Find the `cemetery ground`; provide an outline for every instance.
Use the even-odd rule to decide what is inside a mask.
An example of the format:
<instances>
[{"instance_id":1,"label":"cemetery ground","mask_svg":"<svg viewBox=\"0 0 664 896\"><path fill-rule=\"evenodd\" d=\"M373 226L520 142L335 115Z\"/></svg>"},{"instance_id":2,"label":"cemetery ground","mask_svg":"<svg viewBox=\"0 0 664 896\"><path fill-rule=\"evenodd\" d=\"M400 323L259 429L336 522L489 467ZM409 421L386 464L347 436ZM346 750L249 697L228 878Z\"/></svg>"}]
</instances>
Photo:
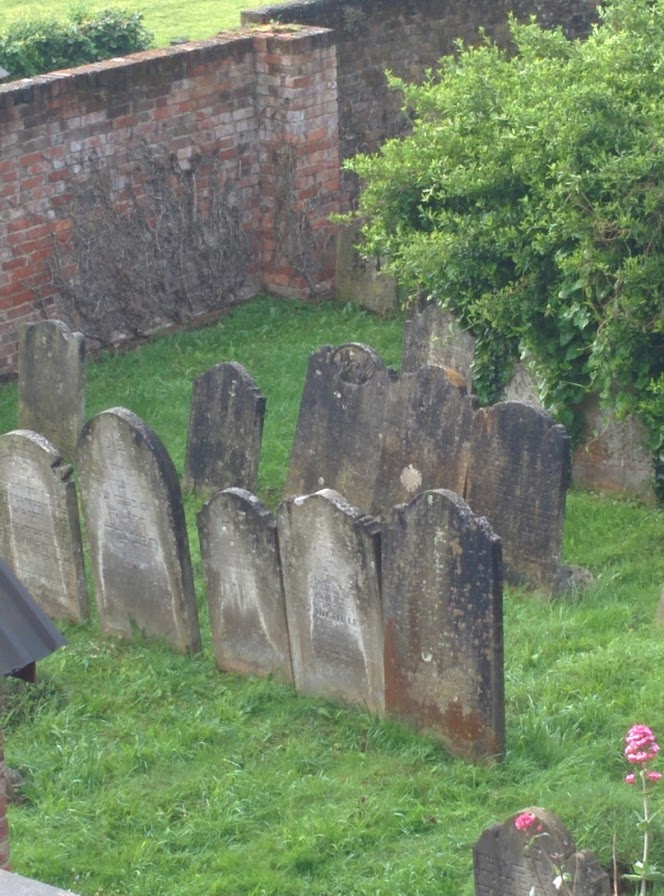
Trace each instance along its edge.
<instances>
[{"instance_id":1,"label":"cemetery ground","mask_svg":"<svg viewBox=\"0 0 664 896\"><path fill-rule=\"evenodd\" d=\"M138 634L129 642L101 636L94 617L86 625L60 625L69 645L40 663L36 686L5 680L0 708L7 765L20 771L25 781L9 813L11 861L16 872L89 896L330 896L337 893L364 896L472 896L472 847L484 828L534 804L552 810L569 829L578 847L593 850L608 871L614 855L620 872L641 856L642 834L635 822L639 793L625 784L624 734L638 721L664 738L664 628L655 623L664 575L664 510L625 499L571 491L568 497L563 560L591 569L596 583L577 598L548 601L507 587L504 598L506 755L500 764L475 765L453 758L434 740L396 722L377 719L364 710L300 696L280 681L236 676L216 670L212 654L195 522L201 499L185 495L204 647L199 656L181 656ZM167 336L129 352L87 361L86 417L119 404L137 413L161 438L182 475L192 381L214 364L236 360L248 370L267 399L258 495L274 510L281 499L308 357L323 344L368 343L389 366L400 364L403 330L401 318L379 319L348 306L259 299L204 329ZM16 427L16 387L0 389L0 422L5 432ZM650 859L664 868L664 815L654 819ZM654 812L664 803L664 781L651 797Z\"/></svg>"},{"instance_id":2,"label":"cemetery ground","mask_svg":"<svg viewBox=\"0 0 664 896\"><path fill-rule=\"evenodd\" d=\"M92 3L74 4L68 0L31 0L29 7L29 18L56 18L66 20L73 8L83 7L86 11L93 12L98 9L123 9L132 12L136 10L143 14L143 24L154 36L155 47L167 47L171 41L181 39L197 40L211 37L218 32L239 26L241 11L252 6L245 0L190 0L186 3L172 0L101 0ZM3 0L0 12L0 31L10 23L26 15L26 4L21 0Z\"/></svg>"}]
</instances>

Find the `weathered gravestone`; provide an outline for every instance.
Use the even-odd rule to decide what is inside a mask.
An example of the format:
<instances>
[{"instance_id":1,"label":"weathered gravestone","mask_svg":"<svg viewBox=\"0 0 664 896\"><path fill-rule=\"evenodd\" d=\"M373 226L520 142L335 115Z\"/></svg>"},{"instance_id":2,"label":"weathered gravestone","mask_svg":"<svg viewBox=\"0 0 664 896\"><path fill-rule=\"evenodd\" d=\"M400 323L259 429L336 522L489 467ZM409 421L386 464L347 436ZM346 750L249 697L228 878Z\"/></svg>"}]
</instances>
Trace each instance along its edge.
<instances>
[{"instance_id":1,"label":"weathered gravestone","mask_svg":"<svg viewBox=\"0 0 664 896\"><path fill-rule=\"evenodd\" d=\"M295 684L301 693L337 698L362 705L372 712L381 713L384 707L383 643L380 590L380 532L376 521L364 515L332 490L323 490L312 495L294 498L282 503L277 514L279 539Z\"/></svg>"},{"instance_id":2,"label":"weathered gravestone","mask_svg":"<svg viewBox=\"0 0 664 896\"><path fill-rule=\"evenodd\" d=\"M193 387L184 477L184 486L200 493L210 493L230 487L241 487L253 492L256 488L266 400L245 368L234 361L214 366L195 381Z\"/></svg>"},{"instance_id":3,"label":"weathered gravestone","mask_svg":"<svg viewBox=\"0 0 664 896\"><path fill-rule=\"evenodd\" d=\"M286 490L288 496L311 493L323 487L338 491L353 505L374 516L385 517L392 506L427 488L462 489L464 484L473 414L475 403L454 371L438 367L426 367L398 378L370 348L357 344L348 344L335 349L325 345L311 357L301 404Z\"/></svg>"},{"instance_id":4,"label":"weathered gravestone","mask_svg":"<svg viewBox=\"0 0 664 896\"><path fill-rule=\"evenodd\" d=\"M218 668L243 674L275 675L289 682L293 680L285 606L281 577L275 518L258 499L245 490L232 488L217 493L199 512L197 519L215 657Z\"/></svg>"},{"instance_id":5,"label":"weathered gravestone","mask_svg":"<svg viewBox=\"0 0 664 896\"><path fill-rule=\"evenodd\" d=\"M444 311L434 302L430 302L405 323L401 372L413 372L424 366L443 366L457 372L463 379L468 392L472 392L472 367L475 351L475 339L468 332L463 330L451 315Z\"/></svg>"},{"instance_id":6,"label":"weathered gravestone","mask_svg":"<svg viewBox=\"0 0 664 896\"><path fill-rule=\"evenodd\" d=\"M25 325L19 332L18 361L18 403L19 425L21 429L34 431L45 437L69 460L73 460L84 417L85 398L84 385L85 381L84 372L85 343L83 334L71 331L63 322L56 320L46 320Z\"/></svg>"},{"instance_id":7,"label":"weathered gravestone","mask_svg":"<svg viewBox=\"0 0 664 896\"><path fill-rule=\"evenodd\" d=\"M390 523L383 532L383 608L385 639L385 711L402 717L439 736L454 754L472 760L497 758L504 750L504 714L501 544L485 519L477 518L459 496L449 490L432 490L420 494L407 505L395 506Z\"/></svg>"},{"instance_id":8,"label":"weathered gravestone","mask_svg":"<svg viewBox=\"0 0 664 896\"><path fill-rule=\"evenodd\" d=\"M382 450L384 407L388 397L389 385L396 377L396 373L385 366L374 350L360 344L347 344L336 348L325 345L312 355L309 362L290 462L286 490L286 496L297 496L315 492L322 488L330 488L340 493L353 505L369 512L372 506L375 482Z\"/></svg>"},{"instance_id":9,"label":"weathered gravestone","mask_svg":"<svg viewBox=\"0 0 664 896\"><path fill-rule=\"evenodd\" d=\"M595 856L589 851L576 852L572 837L556 816L544 809L532 807L513 816L503 823L493 825L485 830L473 847L475 896L530 896L533 892L540 896L557 896L562 891L555 880L565 872L570 876L566 891L578 896L608 896L610 889L609 877L599 864ZM530 824L526 829L519 829L515 822L525 816Z\"/></svg>"},{"instance_id":10,"label":"weathered gravestone","mask_svg":"<svg viewBox=\"0 0 664 896\"><path fill-rule=\"evenodd\" d=\"M338 233L337 242L336 274L335 279L337 300L341 302L351 301L359 306L380 314L384 314L398 307L398 287L394 276L381 268L381 259L374 257L363 257L355 247L360 237L358 224L343 226Z\"/></svg>"},{"instance_id":11,"label":"weathered gravestone","mask_svg":"<svg viewBox=\"0 0 664 896\"><path fill-rule=\"evenodd\" d=\"M487 517L502 542L505 580L513 584L521 584L549 595L557 592L565 576L561 558L565 502L569 480L570 458L569 438L564 427L556 423L546 412L520 402L503 402L475 411L465 499L475 513Z\"/></svg>"},{"instance_id":12,"label":"weathered gravestone","mask_svg":"<svg viewBox=\"0 0 664 896\"><path fill-rule=\"evenodd\" d=\"M448 369L431 366L422 368L389 383L387 398L383 411L381 451L372 504L369 508L371 515L385 519L393 506L410 500L416 493L435 488L449 489L461 494L464 488L475 401Z\"/></svg>"},{"instance_id":13,"label":"weathered gravestone","mask_svg":"<svg viewBox=\"0 0 664 896\"><path fill-rule=\"evenodd\" d=\"M45 613L52 618L79 622L88 617L89 611L75 482L71 477L72 467L63 463L61 454L45 437L30 431L18 430L0 436L0 553Z\"/></svg>"},{"instance_id":14,"label":"weathered gravestone","mask_svg":"<svg viewBox=\"0 0 664 896\"><path fill-rule=\"evenodd\" d=\"M88 421L81 434L77 456L83 512L86 525L98 609L102 627L107 633L130 636L134 625L147 634L163 637L177 652L199 651L201 644L187 533L178 477L171 460L156 434L138 417L129 410L119 407L102 412Z\"/></svg>"}]
</instances>

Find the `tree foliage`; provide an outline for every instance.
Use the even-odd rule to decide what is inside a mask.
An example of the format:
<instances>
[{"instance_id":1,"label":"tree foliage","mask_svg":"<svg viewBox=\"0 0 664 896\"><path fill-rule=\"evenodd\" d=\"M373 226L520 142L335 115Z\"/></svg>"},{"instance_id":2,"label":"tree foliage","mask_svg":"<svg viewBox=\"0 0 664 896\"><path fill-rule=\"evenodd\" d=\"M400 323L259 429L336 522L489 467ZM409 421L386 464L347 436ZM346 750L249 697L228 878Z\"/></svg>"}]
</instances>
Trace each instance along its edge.
<instances>
[{"instance_id":1,"label":"tree foliage","mask_svg":"<svg viewBox=\"0 0 664 896\"><path fill-rule=\"evenodd\" d=\"M472 331L478 341L475 380L481 401L496 400L516 360L523 357L537 375L544 403L575 433L575 409L588 391L596 391L620 413L638 412L650 431L651 447L661 465L664 455L664 0L616 0L601 11L600 22L586 41L568 41L561 32L544 30L535 23L510 25L517 52L510 55L487 40L475 49L458 44L456 56L442 59L439 71L416 86L391 77L393 87L401 90L414 123L410 136L387 142L377 155L358 155L347 164L359 177L362 188L357 213L363 223L363 249L386 256L409 297L423 294L436 300Z\"/></svg>"},{"instance_id":2,"label":"tree foliage","mask_svg":"<svg viewBox=\"0 0 664 896\"><path fill-rule=\"evenodd\" d=\"M69 21L63 21L53 18L34 18L18 20L0 34L0 65L8 71L11 80L34 76L52 71L73 67L135 52L149 48L152 42L152 35L144 28L141 12L130 12L120 9L104 9L95 14L89 14L80 10L71 11Z\"/></svg>"}]
</instances>

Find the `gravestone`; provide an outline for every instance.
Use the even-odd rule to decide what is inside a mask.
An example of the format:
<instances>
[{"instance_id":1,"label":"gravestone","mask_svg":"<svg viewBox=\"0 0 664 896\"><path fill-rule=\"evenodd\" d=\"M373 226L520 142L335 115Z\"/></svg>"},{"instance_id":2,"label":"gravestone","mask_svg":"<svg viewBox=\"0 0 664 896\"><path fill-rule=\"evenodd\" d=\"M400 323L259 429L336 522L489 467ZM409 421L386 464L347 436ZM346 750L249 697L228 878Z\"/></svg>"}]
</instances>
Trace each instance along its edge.
<instances>
[{"instance_id":1,"label":"gravestone","mask_svg":"<svg viewBox=\"0 0 664 896\"><path fill-rule=\"evenodd\" d=\"M392 507L410 500L418 492L436 488L450 489L461 494L464 488L475 402L452 372L442 367L429 366L390 382L384 414L382 447L371 512L373 516L387 518Z\"/></svg>"},{"instance_id":2,"label":"gravestone","mask_svg":"<svg viewBox=\"0 0 664 896\"><path fill-rule=\"evenodd\" d=\"M503 402L478 410L474 415L465 499L475 514L487 517L502 542L505 581L537 589L548 595L556 593L564 576L561 561L565 500L569 479L570 458L569 438L564 427L556 423L546 412L520 402Z\"/></svg>"},{"instance_id":3,"label":"gravestone","mask_svg":"<svg viewBox=\"0 0 664 896\"><path fill-rule=\"evenodd\" d=\"M104 632L131 637L133 625L149 635L161 637L177 652L198 651L201 645L187 533L178 478L171 459L155 433L137 416L125 408L118 407L100 413L87 422L81 434L77 456L81 496L100 620Z\"/></svg>"},{"instance_id":4,"label":"gravestone","mask_svg":"<svg viewBox=\"0 0 664 896\"><path fill-rule=\"evenodd\" d=\"M293 498L283 503L277 513L279 541L295 683L298 691L305 694L331 697L362 705L372 712L381 713L384 707L383 645L380 588L380 535L378 523L347 503L338 493L326 489L311 495Z\"/></svg>"},{"instance_id":5,"label":"gravestone","mask_svg":"<svg viewBox=\"0 0 664 896\"><path fill-rule=\"evenodd\" d=\"M485 519L475 517L466 503L456 493L441 489L421 493L408 504L394 507L390 523L383 534L383 606L385 641L385 701L387 713L402 717L439 736L454 754L470 760L493 759L504 751L504 714L501 544Z\"/></svg>"},{"instance_id":6,"label":"gravestone","mask_svg":"<svg viewBox=\"0 0 664 896\"><path fill-rule=\"evenodd\" d=\"M386 367L373 350L361 344L350 343L339 347L323 346L310 357L289 467L286 490L286 496L298 496L329 488L339 492L353 505L369 512L372 507L375 483L382 448L384 407L388 398L389 384L397 378L395 372Z\"/></svg>"},{"instance_id":7,"label":"gravestone","mask_svg":"<svg viewBox=\"0 0 664 896\"><path fill-rule=\"evenodd\" d=\"M358 306L380 314L385 314L398 307L398 288L394 276L382 269L380 258L362 256L355 247L360 237L359 225L342 226L338 232L337 245L336 272L335 282L336 286L335 292L337 300L341 302L351 301Z\"/></svg>"},{"instance_id":8,"label":"gravestone","mask_svg":"<svg viewBox=\"0 0 664 896\"><path fill-rule=\"evenodd\" d=\"M468 392L472 392L472 367L475 351L475 340L469 332L463 330L449 313L445 312L434 302L427 302L424 307L405 323L401 371L406 372L413 372L422 367L435 365L446 367L458 372L463 379Z\"/></svg>"},{"instance_id":9,"label":"gravestone","mask_svg":"<svg viewBox=\"0 0 664 896\"><path fill-rule=\"evenodd\" d=\"M554 814L537 807L532 807L516 814L501 824L496 824L485 829L473 847L475 896L530 896L534 892L539 896L557 896L562 891L556 885L556 878L565 871L571 876L567 890L577 896L608 896L610 889L609 877L599 864L595 856L589 851L576 851L571 835ZM532 816L532 825L524 830L519 830L514 822L525 815Z\"/></svg>"},{"instance_id":10,"label":"gravestone","mask_svg":"<svg viewBox=\"0 0 664 896\"><path fill-rule=\"evenodd\" d=\"M84 371L85 341L82 333L72 332L63 322L56 320L46 320L26 325L20 330L18 348L18 405L19 429L34 431L45 437L69 460L74 460L79 435L84 419L85 395L84 389L85 381Z\"/></svg>"},{"instance_id":11,"label":"gravestone","mask_svg":"<svg viewBox=\"0 0 664 896\"><path fill-rule=\"evenodd\" d=\"M572 456L572 481L574 486L584 489L599 489L610 492L635 494L648 503L655 503L656 497L654 486L656 473L653 454L648 448L648 435L642 422L633 414L619 420L613 409L601 406L598 395L588 395L579 407L584 421L581 442L575 449Z\"/></svg>"},{"instance_id":12,"label":"gravestone","mask_svg":"<svg viewBox=\"0 0 664 896\"><path fill-rule=\"evenodd\" d=\"M64 464L61 453L43 436L27 430L17 430L0 436L0 554L45 613L51 618L79 622L87 618L89 612L76 489L70 465Z\"/></svg>"},{"instance_id":13,"label":"gravestone","mask_svg":"<svg viewBox=\"0 0 664 896\"><path fill-rule=\"evenodd\" d=\"M281 577L275 518L257 498L245 490L231 488L217 493L203 506L197 518L215 658L218 668L228 671L262 676L275 675L288 682L293 681L285 606Z\"/></svg>"},{"instance_id":14,"label":"gravestone","mask_svg":"<svg viewBox=\"0 0 664 896\"><path fill-rule=\"evenodd\" d=\"M193 386L183 486L204 494L232 487L240 487L254 492L256 488L266 400L245 368L234 361L216 365L198 378Z\"/></svg>"}]
</instances>

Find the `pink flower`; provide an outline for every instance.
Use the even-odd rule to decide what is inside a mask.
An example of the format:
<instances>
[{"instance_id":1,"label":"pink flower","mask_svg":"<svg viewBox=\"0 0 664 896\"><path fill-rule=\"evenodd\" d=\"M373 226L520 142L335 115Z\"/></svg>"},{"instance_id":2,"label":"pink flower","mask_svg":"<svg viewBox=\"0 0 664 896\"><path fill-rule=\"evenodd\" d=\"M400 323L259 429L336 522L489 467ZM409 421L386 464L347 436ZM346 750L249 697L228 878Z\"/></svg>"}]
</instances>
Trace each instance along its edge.
<instances>
[{"instance_id":1,"label":"pink flower","mask_svg":"<svg viewBox=\"0 0 664 896\"><path fill-rule=\"evenodd\" d=\"M630 728L625 739L626 743L625 751L625 755L628 761L632 763L642 764L652 760L660 750L653 733L650 728L644 725L637 724Z\"/></svg>"},{"instance_id":2,"label":"pink flower","mask_svg":"<svg viewBox=\"0 0 664 896\"><path fill-rule=\"evenodd\" d=\"M662 779L662 773L657 771L650 771L646 773L649 781L654 782L658 781Z\"/></svg>"},{"instance_id":3,"label":"pink flower","mask_svg":"<svg viewBox=\"0 0 664 896\"><path fill-rule=\"evenodd\" d=\"M630 785L635 783L636 779L636 778L635 774L631 773L625 777L625 782Z\"/></svg>"},{"instance_id":4,"label":"pink flower","mask_svg":"<svg viewBox=\"0 0 664 896\"><path fill-rule=\"evenodd\" d=\"M515 818L514 824L517 830L522 831L528 830L530 828L537 822L537 818L533 812L523 812Z\"/></svg>"}]
</instances>

